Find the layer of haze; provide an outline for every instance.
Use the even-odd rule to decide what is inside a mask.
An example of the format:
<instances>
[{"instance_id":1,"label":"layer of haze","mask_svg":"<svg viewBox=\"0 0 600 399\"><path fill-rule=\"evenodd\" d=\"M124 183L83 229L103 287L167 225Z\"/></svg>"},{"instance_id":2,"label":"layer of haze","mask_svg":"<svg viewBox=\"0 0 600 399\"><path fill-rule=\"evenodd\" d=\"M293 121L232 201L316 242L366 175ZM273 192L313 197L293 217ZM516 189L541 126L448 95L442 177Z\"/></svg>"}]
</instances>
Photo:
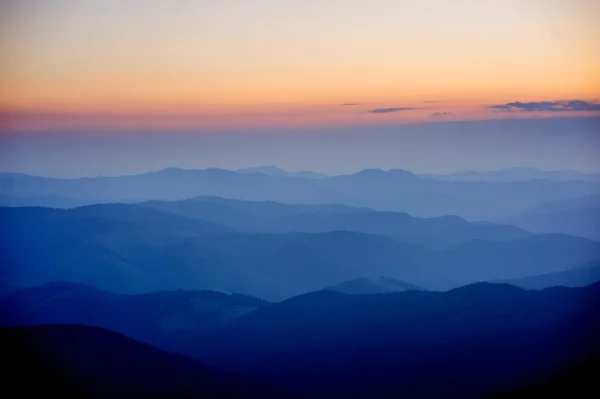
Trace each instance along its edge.
<instances>
[{"instance_id":1,"label":"layer of haze","mask_svg":"<svg viewBox=\"0 0 600 399\"><path fill-rule=\"evenodd\" d=\"M395 126L378 126L330 129L249 129L242 131L213 131L175 132L135 131L123 133L89 132L48 132L7 134L0 137L0 171L21 172L45 176L70 177L134 174L171 167L194 169L217 167L231 169L263 165L277 165L289 170L311 170L337 174L354 172L366 168L400 168L423 173L445 173L464 170L487 170L520 166L530 166L545 170L559 170L572 169L587 172L600 172L600 162L597 155L600 147L600 118L544 118L540 119L523 119L432 123Z\"/></svg>"}]
</instances>

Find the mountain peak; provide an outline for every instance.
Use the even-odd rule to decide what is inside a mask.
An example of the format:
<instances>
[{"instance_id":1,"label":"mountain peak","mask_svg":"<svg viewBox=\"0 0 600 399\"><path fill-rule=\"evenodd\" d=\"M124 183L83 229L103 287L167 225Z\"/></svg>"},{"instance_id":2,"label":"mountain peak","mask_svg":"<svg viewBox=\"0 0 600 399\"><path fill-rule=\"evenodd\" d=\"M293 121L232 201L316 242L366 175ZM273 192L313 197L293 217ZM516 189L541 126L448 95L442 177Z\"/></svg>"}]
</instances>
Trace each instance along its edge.
<instances>
[{"instance_id":1,"label":"mountain peak","mask_svg":"<svg viewBox=\"0 0 600 399\"><path fill-rule=\"evenodd\" d=\"M391 176L392 177L418 177L411 172L401 169L393 169L387 170L379 169L364 169L354 174L356 176L361 176L375 178L383 178Z\"/></svg>"}]
</instances>

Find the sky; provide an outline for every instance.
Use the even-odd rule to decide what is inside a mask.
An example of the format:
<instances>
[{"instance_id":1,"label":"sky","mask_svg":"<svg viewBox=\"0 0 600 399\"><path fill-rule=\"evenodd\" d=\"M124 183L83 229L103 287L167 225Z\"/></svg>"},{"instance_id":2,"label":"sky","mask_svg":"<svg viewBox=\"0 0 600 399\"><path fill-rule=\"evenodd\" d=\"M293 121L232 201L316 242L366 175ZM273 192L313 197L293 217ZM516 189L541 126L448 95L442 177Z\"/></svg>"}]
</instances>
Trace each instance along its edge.
<instances>
[{"instance_id":1,"label":"sky","mask_svg":"<svg viewBox=\"0 0 600 399\"><path fill-rule=\"evenodd\" d=\"M200 144L216 133L255 146L268 148L276 130L282 139L316 131L336 132L340 141L350 132L363 132L365 145L371 146L369 131L384 126L408 136L425 127L442 132L458 122L480 121L483 132L497 120L560 118L571 121L587 118L593 122L575 123L568 131L587 125L580 133L594 142L572 141L572 148L588 147L597 141L587 133L600 114L600 51L595 42L600 35L600 2L592 0L422 0L418 1L398 0L180 0L176 2L151 0L5 0L0 2L0 136L0 170L40 169L39 165L24 165L25 152L51 141L57 149L63 143L76 152L75 144L98 139L115 144L132 139L145 149L156 136L185 132ZM595 169L597 164L560 158L543 162L530 160L541 165ZM463 166L463 153L455 149L456 163L433 163L428 169L455 169ZM306 163L290 161L308 154L290 154L281 161L300 167ZM212 163L238 164L225 153ZM340 166L323 162L323 169L347 169L340 160ZM177 156L164 159L165 165L179 162ZM318 152L319 140L310 135L316 147L311 149ZM261 164L259 156L246 161ZM473 162L472 169L485 166ZM50 174L55 165L46 165Z\"/></svg>"}]
</instances>

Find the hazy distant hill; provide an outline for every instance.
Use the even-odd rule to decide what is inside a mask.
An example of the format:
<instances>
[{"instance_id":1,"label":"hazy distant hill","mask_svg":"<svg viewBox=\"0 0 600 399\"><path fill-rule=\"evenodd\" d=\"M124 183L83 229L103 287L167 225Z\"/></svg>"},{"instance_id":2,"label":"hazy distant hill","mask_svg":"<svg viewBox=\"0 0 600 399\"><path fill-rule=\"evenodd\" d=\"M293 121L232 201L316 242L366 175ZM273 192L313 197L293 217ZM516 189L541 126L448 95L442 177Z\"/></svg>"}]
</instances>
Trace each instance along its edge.
<instances>
[{"instance_id":1,"label":"hazy distant hill","mask_svg":"<svg viewBox=\"0 0 600 399\"><path fill-rule=\"evenodd\" d=\"M4 195L0 195L0 206L7 207L44 207L66 209L101 203L106 201L102 201L77 199L61 196L55 196L23 197Z\"/></svg>"},{"instance_id":2,"label":"hazy distant hill","mask_svg":"<svg viewBox=\"0 0 600 399\"><path fill-rule=\"evenodd\" d=\"M285 204L269 201L260 202L244 201L211 197L199 197L193 199L173 202L161 201L144 202L138 205L176 214L215 222L240 230L250 232L301 232L318 233L342 230L383 235L434 248L439 248L474 239L505 241L527 237L530 233L510 225L472 223L455 216L447 216L432 218L415 218L405 213L395 212L378 212L363 208L328 205L297 205Z\"/></svg>"},{"instance_id":3,"label":"hazy distant hill","mask_svg":"<svg viewBox=\"0 0 600 399\"><path fill-rule=\"evenodd\" d=\"M567 211L578 209L588 209L600 207L600 195L588 195L590 196L576 197L572 197L564 200L545 202L533 208L528 209L522 212L523 215L544 214L556 212Z\"/></svg>"},{"instance_id":4,"label":"hazy distant hill","mask_svg":"<svg viewBox=\"0 0 600 399\"><path fill-rule=\"evenodd\" d=\"M0 326L9 326L51 324L81 324L106 328L161 347L171 349L180 349L192 341L212 332L216 328L263 306L270 305L266 301L241 295L229 295L212 291L165 291L136 295L122 295L79 284L60 282L51 282L41 286L17 290L0 302Z\"/></svg>"},{"instance_id":5,"label":"hazy distant hill","mask_svg":"<svg viewBox=\"0 0 600 399\"><path fill-rule=\"evenodd\" d=\"M600 281L600 261L592 261L572 270L525 277L520 279L506 280L503 282L510 284L529 289L541 289L554 286L579 287L589 285Z\"/></svg>"},{"instance_id":6,"label":"hazy distant hill","mask_svg":"<svg viewBox=\"0 0 600 399\"><path fill-rule=\"evenodd\" d=\"M399 292L410 290L422 290L422 288L406 282L386 277L380 277L376 279L360 278L346 281L326 287L325 290L338 292L348 294L358 295L365 294L371 294Z\"/></svg>"},{"instance_id":7,"label":"hazy distant hill","mask_svg":"<svg viewBox=\"0 0 600 399\"><path fill-rule=\"evenodd\" d=\"M8 260L0 266L9 283L22 286L38 285L50 281L72 281L121 292L145 292L164 289L212 289L227 292L239 292L272 299L279 299L316 289L345 279L358 277L388 269L426 252L420 247L377 236L348 232L336 232L321 234L238 234L222 235L222 230L216 229L212 237L207 234L199 234L191 228L198 222L203 227L205 222L150 210L168 217L164 227L158 220L145 219L146 226L136 226L119 219L75 217L72 212L38 208L1 208L0 212L13 221L0 226L0 241L3 246L3 257ZM188 229L169 231L168 219L172 217L181 218L191 223Z\"/></svg>"},{"instance_id":8,"label":"hazy distant hill","mask_svg":"<svg viewBox=\"0 0 600 399\"><path fill-rule=\"evenodd\" d=\"M272 176L259 173L243 173L218 169L192 170L172 168L159 171L130 176L71 179L54 179L15 174L0 174L0 195L14 197L28 197L61 196L78 200L112 202L117 201L124 202L154 200L180 200L205 195L256 201L270 200L288 203L309 204L339 204L391 211L398 211L421 217L456 215L472 220L490 220L500 217L506 217L548 201L558 200L600 193L600 182L535 180L512 182L453 182L420 177L409 172L397 169L386 171L375 169L364 170L354 174L319 178Z\"/></svg>"},{"instance_id":9,"label":"hazy distant hill","mask_svg":"<svg viewBox=\"0 0 600 399\"><path fill-rule=\"evenodd\" d=\"M275 224L280 220L284 222L295 217L303 218L315 215L328 216L340 214L363 213L372 213L373 211L367 208L360 208L342 205L319 205L287 204L271 201L248 201L208 196L203 196L179 201L148 201L135 204L184 216L202 219L253 230L261 230L260 226L265 223L270 224ZM266 226L263 230L273 227Z\"/></svg>"},{"instance_id":10,"label":"hazy distant hill","mask_svg":"<svg viewBox=\"0 0 600 399\"><path fill-rule=\"evenodd\" d=\"M0 242L3 260L0 269L7 283L22 286L36 285L51 281L72 281L122 292L144 292L162 289L214 289L224 291L248 292L247 284L252 283L255 289L270 284L258 281L240 271L222 266L206 251L198 250L194 244L194 239L231 233L232 229L209 222L165 213L158 211L124 204L111 204L64 210L41 208L0 208Z\"/></svg>"},{"instance_id":11,"label":"hazy distant hill","mask_svg":"<svg viewBox=\"0 0 600 399\"><path fill-rule=\"evenodd\" d=\"M525 277L538 274L568 270L582 263L600 258L600 243L565 235L544 235L503 242L475 240L437 251L377 235L353 232L241 234L219 224L129 205L115 204L63 210L40 208L0 208L0 242L3 260L0 269L6 283L23 287L42 284L51 281L70 281L94 286L118 292L138 293L159 290L190 289L206 289L247 294L272 300L278 300L356 278L377 278L382 275L409 282L427 289L445 289L472 282Z\"/></svg>"},{"instance_id":12,"label":"hazy distant hill","mask_svg":"<svg viewBox=\"0 0 600 399\"><path fill-rule=\"evenodd\" d=\"M24 227L40 229L44 228L55 229L60 232L64 222L73 223L78 223L86 228L92 228L94 223L111 223L119 224L123 227L146 229L160 227L160 233L192 235L219 235L231 233L236 230L212 222L179 216L148 208L125 204L102 204L80 207L68 210L39 207L0 207L0 217L6 229L14 228L18 232L22 226L20 224L26 222L36 222Z\"/></svg>"},{"instance_id":13,"label":"hazy distant hill","mask_svg":"<svg viewBox=\"0 0 600 399\"><path fill-rule=\"evenodd\" d=\"M505 223L515 224L536 233L562 233L580 236L595 240L600 241L600 195L587 196L560 201L549 202L530 209L526 210L508 218L502 219Z\"/></svg>"},{"instance_id":14,"label":"hazy distant hill","mask_svg":"<svg viewBox=\"0 0 600 399\"><path fill-rule=\"evenodd\" d=\"M569 270L577 267L586 262L598 259L599 243L581 238L559 234L534 235L524 239L506 242L494 242L478 240L459 244L455 247L434 253L434 264L438 265L438 270L432 280L437 277L441 286L448 281L454 281L454 286L462 285L475 281L486 281L506 278L499 275L511 275L517 278L546 273ZM408 280L415 283L420 285L420 280Z\"/></svg>"},{"instance_id":15,"label":"hazy distant hill","mask_svg":"<svg viewBox=\"0 0 600 399\"><path fill-rule=\"evenodd\" d=\"M600 241L600 206L595 208L583 209L577 209L547 213L540 213L518 216L509 220L513 223L536 233L561 233L575 235L598 241Z\"/></svg>"},{"instance_id":16,"label":"hazy distant hill","mask_svg":"<svg viewBox=\"0 0 600 399\"><path fill-rule=\"evenodd\" d=\"M25 396L35 396L41 392L51 397L72 398L159 398L246 398L250 397L271 398L287 397L285 393L271 389L219 370L193 359L166 352L109 330L77 325L47 325L43 326L0 329L0 347L2 351L3 377L3 389L7 392L16 392Z\"/></svg>"},{"instance_id":17,"label":"hazy distant hill","mask_svg":"<svg viewBox=\"0 0 600 399\"><path fill-rule=\"evenodd\" d=\"M496 182L507 182L522 181L538 179L543 179L561 181L589 181L600 182L600 174L587 174L571 170L549 171L544 171L529 167L517 167L490 171L469 171L446 174L423 174L419 176L435 179L449 181L475 182L479 181Z\"/></svg>"}]
</instances>

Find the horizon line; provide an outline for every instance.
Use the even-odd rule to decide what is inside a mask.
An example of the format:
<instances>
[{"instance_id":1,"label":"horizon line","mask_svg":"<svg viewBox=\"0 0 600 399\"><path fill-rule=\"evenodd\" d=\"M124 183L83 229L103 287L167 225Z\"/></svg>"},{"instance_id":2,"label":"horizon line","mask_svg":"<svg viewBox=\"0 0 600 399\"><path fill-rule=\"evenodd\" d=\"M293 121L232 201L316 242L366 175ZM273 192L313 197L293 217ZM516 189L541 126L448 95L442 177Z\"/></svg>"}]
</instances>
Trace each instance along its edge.
<instances>
[{"instance_id":1,"label":"horizon line","mask_svg":"<svg viewBox=\"0 0 600 399\"><path fill-rule=\"evenodd\" d=\"M15 171L0 171L0 175L18 175L30 177L35 177L59 180L75 180L105 178L117 178L139 176L173 170L185 172L196 172L219 171L242 174L249 174L242 171L247 169L262 168L270 168L274 167L285 173L300 173L305 172L326 175L322 178L324 179L340 176L348 176L371 170L381 171L386 173L394 171L401 171L410 173L421 178L427 178L430 176L447 176L456 174L477 173L490 173L517 170L528 170L545 173L558 173L571 172L587 176L600 176L600 172L587 172L575 169L542 169L532 166L513 166L504 168L486 169L461 169L457 170L431 173L421 173L398 167L390 168L372 168L366 167L350 172L334 173L330 173L314 170L304 169L290 170L277 165L252 165L239 168L214 167L196 168L188 168L176 166L168 166L163 168L134 173L118 175L107 175L99 174L95 176L90 175L75 177L63 177ZM251 174L261 174L267 176L271 175L259 172L254 172ZM295 178L318 179L314 178L295 176ZM291 177L293 176L270 176L272 177Z\"/></svg>"}]
</instances>

